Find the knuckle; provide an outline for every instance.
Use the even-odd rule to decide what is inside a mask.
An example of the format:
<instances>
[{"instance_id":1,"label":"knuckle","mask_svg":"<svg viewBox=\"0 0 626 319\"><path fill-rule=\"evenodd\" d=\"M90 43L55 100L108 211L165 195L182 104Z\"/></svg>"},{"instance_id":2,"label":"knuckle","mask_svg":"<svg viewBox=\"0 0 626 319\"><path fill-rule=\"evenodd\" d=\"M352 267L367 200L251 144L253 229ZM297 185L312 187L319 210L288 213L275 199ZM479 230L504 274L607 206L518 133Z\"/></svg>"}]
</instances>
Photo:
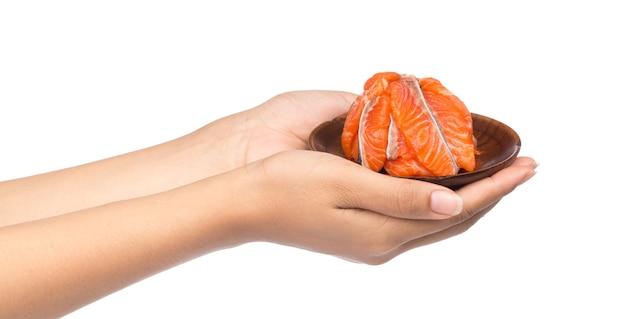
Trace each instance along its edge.
<instances>
[{"instance_id":1,"label":"knuckle","mask_svg":"<svg viewBox=\"0 0 626 319\"><path fill-rule=\"evenodd\" d=\"M407 215L414 211L415 206L418 202L417 193L415 190L414 184L407 180L403 180L398 186L396 193L395 202L395 208L398 214L403 215Z\"/></svg>"}]
</instances>

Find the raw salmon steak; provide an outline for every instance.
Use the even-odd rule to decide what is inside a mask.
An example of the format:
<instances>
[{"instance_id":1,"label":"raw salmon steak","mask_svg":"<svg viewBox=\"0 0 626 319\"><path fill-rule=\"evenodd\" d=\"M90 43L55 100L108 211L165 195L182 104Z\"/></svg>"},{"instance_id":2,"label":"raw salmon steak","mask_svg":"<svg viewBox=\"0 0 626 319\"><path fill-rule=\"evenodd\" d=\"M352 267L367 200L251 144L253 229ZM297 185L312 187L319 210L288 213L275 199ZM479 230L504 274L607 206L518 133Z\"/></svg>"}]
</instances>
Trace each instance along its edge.
<instances>
[{"instance_id":1,"label":"raw salmon steak","mask_svg":"<svg viewBox=\"0 0 626 319\"><path fill-rule=\"evenodd\" d=\"M413 75L401 74L393 72L382 72L376 74L366 81L363 93L355 99L348 112L341 137L342 148L347 158L377 172L384 171L390 175L403 177L418 176L444 176L457 174L462 170L471 171L475 169L475 149L471 114L461 100L434 78L417 78Z\"/></svg>"}]
</instances>

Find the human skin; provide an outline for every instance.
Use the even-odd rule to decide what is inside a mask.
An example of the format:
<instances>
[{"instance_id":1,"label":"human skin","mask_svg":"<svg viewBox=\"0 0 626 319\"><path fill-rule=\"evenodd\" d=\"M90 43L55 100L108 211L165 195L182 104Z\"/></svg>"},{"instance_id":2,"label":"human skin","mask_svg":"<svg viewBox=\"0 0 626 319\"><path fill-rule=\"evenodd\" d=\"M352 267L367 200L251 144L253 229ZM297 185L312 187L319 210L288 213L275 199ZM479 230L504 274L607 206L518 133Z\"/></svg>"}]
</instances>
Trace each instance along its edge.
<instances>
[{"instance_id":1,"label":"human skin","mask_svg":"<svg viewBox=\"0 0 626 319\"><path fill-rule=\"evenodd\" d=\"M0 196L0 226L57 215L111 202L151 194L187 184L214 175L231 170L282 151L290 150L307 149L308 136L315 126L346 111L356 95L347 92L327 91L300 91L280 94L254 108L219 119L182 137L140 150L75 167L0 183L0 194L11 192L11 196Z\"/></svg>"},{"instance_id":2,"label":"human skin","mask_svg":"<svg viewBox=\"0 0 626 319\"><path fill-rule=\"evenodd\" d=\"M21 318L59 317L147 277L205 254L251 242L264 241L297 247L367 264L381 264L408 250L462 233L469 228L507 194L534 175L535 161L523 156L510 166L490 177L453 191L438 185L379 174L334 155L306 150L306 138L314 126L346 111L353 95L339 92L309 91L280 95L257 107L216 121L184 137L138 151L63 170L0 183L0 195L0 297L0 317Z\"/></svg>"}]
</instances>

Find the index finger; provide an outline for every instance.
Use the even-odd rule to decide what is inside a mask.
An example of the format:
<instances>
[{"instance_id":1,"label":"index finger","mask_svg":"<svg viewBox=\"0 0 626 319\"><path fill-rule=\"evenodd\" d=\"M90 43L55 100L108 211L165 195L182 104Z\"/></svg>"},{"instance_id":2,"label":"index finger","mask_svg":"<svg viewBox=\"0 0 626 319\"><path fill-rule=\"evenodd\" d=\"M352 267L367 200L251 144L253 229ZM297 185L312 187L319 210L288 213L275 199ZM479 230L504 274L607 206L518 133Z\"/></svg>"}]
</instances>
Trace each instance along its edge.
<instances>
[{"instance_id":1,"label":"index finger","mask_svg":"<svg viewBox=\"0 0 626 319\"><path fill-rule=\"evenodd\" d=\"M491 176L468 185L456 191L463 199L464 207L462 214L468 218L492 204L498 201L535 175L535 170L538 165L535 160L529 157L518 157L512 165L498 172Z\"/></svg>"}]
</instances>

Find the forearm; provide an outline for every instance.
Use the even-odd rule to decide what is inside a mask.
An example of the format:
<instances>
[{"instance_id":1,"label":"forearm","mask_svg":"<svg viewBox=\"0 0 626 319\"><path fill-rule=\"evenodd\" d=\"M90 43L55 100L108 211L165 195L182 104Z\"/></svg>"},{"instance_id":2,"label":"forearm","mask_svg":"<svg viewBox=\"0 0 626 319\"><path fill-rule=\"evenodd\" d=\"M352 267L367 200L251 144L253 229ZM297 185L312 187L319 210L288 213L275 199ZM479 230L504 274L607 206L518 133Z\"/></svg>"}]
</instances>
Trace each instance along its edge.
<instances>
[{"instance_id":1,"label":"forearm","mask_svg":"<svg viewBox=\"0 0 626 319\"><path fill-rule=\"evenodd\" d=\"M222 124L213 122L202 129L204 134L193 133L168 142L129 153L74 167L0 183L0 226L12 224L53 216L116 201L148 195L181 186L224 171L218 154L214 154L215 143L202 138L209 136L219 141L219 131Z\"/></svg>"},{"instance_id":2,"label":"forearm","mask_svg":"<svg viewBox=\"0 0 626 319\"><path fill-rule=\"evenodd\" d=\"M0 228L0 300L0 318L40 317L44 314L50 317L57 317L151 275L211 251L240 244L244 239L240 228L244 220L239 213L236 220L232 216L239 187L231 187L235 182L228 176L217 176L170 191L136 199L122 201L59 216Z\"/></svg>"}]
</instances>

